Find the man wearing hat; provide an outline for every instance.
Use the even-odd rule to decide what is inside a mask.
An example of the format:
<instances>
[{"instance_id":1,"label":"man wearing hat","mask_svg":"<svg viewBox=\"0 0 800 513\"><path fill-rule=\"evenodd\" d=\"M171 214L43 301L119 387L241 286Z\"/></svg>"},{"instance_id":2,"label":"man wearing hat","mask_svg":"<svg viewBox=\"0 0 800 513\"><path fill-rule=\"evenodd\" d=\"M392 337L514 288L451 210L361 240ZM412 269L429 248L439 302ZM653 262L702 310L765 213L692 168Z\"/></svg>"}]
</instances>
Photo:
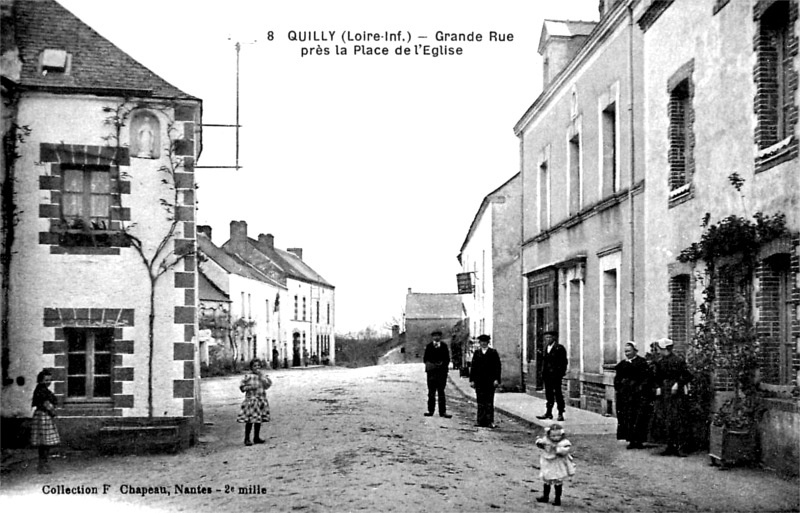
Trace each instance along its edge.
<instances>
[{"instance_id":1,"label":"man wearing hat","mask_svg":"<svg viewBox=\"0 0 800 513\"><path fill-rule=\"evenodd\" d=\"M428 399L428 407L425 416L432 416L435 409L437 394L438 398L439 416L451 419L452 415L446 413L446 406L445 389L450 361L450 357L448 347L445 343L441 341L442 335L442 331L436 330L431 333L433 341L428 344L425 349L423 359L427 375Z\"/></svg>"},{"instance_id":2,"label":"man wearing hat","mask_svg":"<svg viewBox=\"0 0 800 513\"><path fill-rule=\"evenodd\" d=\"M477 418L476 426L494 428L494 410L493 401L496 387L500 387L501 369L501 362L498 352L493 348L489 347L490 335L483 334L478 337L480 348L474 352L470 369L470 386L476 390Z\"/></svg>"},{"instance_id":3,"label":"man wearing hat","mask_svg":"<svg viewBox=\"0 0 800 513\"><path fill-rule=\"evenodd\" d=\"M536 417L539 419L553 419L552 411L554 403L557 405L558 411L557 421L564 421L564 416L565 404L561 385L563 377L566 372L568 364L566 350L563 346L559 344L557 339L558 333L555 331L548 331L543 334L545 346L543 353L543 377L546 399L546 413Z\"/></svg>"},{"instance_id":4,"label":"man wearing hat","mask_svg":"<svg viewBox=\"0 0 800 513\"><path fill-rule=\"evenodd\" d=\"M625 358L616 365L614 383L616 399L616 409L618 422L617 433L617 440L628 440L628 449L635 449L642 448L647 435L649 397L649 366L645 358L639 356L635 342L631 341L626 343L624 348Z\"/></svg>"},{"instance_id":5,"label":"man wearing hat","mask_svg":"<svg viewBox=\"0 0 800 513\"><path fill-rule=\"evenodd\" d=\"M654 375L656 400L661 402L664 414L665 432L667 443L667 448L661 455L671 455L684 456L682 451L683 421L685 402L686 387L693 378L684 360L673 353L673 341L667 338L660 338L657 342L661 357L655 365L655 377Z\"/></svg>"}]
</instances>

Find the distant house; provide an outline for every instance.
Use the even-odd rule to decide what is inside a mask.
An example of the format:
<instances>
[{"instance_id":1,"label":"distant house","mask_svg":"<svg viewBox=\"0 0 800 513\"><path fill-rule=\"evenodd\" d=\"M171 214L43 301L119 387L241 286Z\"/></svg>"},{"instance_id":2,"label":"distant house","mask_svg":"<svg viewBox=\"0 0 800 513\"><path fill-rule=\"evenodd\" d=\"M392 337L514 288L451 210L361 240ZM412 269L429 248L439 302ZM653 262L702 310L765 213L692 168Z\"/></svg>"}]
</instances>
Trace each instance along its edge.
<instances>
[{"instance_id":1,"label":"distant house","mask_svg":"<svg viewBox=\"0 0 800 513\"><path fill-rule=\"evenodd\" d=\"M44 367L52 372L62 439L67 446L96 445L109 426L123 424L172 423L184 442L193 439L202 427L197 349L194 166L201 150L201 101L164 81L52 0L2 0L2 56L3 140L16 141L15 153L2 155L3 202L2 273L2 412L4 448L11 437L23 438L37 375ZM146 258L155 263L150 270L143 264ZM154 286L149 277L161 273Z\"/></svg>"},{"instance_id":2,"label":"distant house","mask_svg":"<svg viewBox=\"0 0 800 513\"><path fill-rule=\"evenodd\" d=\"M287 355L281 354L284 338L280 331L282 312L280 297L285 296L288 288L277 279L269 277L237 255L228 252L216 246L211 240L211 227L202 225L198 229L198 246L203 257L199 265L202 274L229 298L229 307L226 327L217 326L217 335L225 335L224 339L214 338L216 348L211 354L235 358L243 364L253 358L257 358L272 361L272 348L278 349L281 359ZM207 323L217 325L219 320L200 316L201 330ZM210 313L205 310L215 306L211 301L201 301L201 313Z\"/></svg>"},{"instance_id":3,"label":"distant house","mask_svg":"<svg viewBox=\"0 0 800 513\"><path fill-rule=\"evenodd\" d=\"M299 366L311 363L335 363L335 287L329 283L303 260L303 252L301 248L280 249L275 247L273 234L260 234L257 240L248 238L246 221L231 221L230 226L230 239L221 246L228 254L234 254L266 276L286 287L286 296L281 296L282 307L286 309L286 316L281 319L281 335L282 347L278 347L282 355L286 354L290 365Z\"/></svg>"},{"instance_id":4,"label":"distant house","mask_svg":"<svg viewBox=\"0 0 800 513\"><path fill-rule=\"evenodd\" d=\"M480 334L491 335L491 344L499 352L502 363L502 384L504 388L518 390L525 389L522 377L522 323L520 306L522 299L522 283L520 275L521 179L519 172L484 198L470 226L458 256L463 273L469 273L473 284L472 293L461 295L470 336L473 341Z\"/></svg>"},{"instance_id":5,"label":"distant house","mask_svg":"<svg viewBox=\"0 0 800 513\"><path fill-rule=\"evenodd\" d=\"M406 361L421 361L426 344L432 339L430 335L435 329L443 332L443 341L449 344L452 330L462 318L462 306L461 297L454 293L414 293L409 287L406 299L405 315L406 335Z\"/></svg>"},{"instance_id":6,"label":"distant house","mask_svg":"<svg viewBox=\"0 0 800 513\"><path fill-rule=\"evenodd\" d=\"M212 282L205 274L201 267L198 273L198 321L199 333L198 338L200 363L207 365L214 360L214 356L230 354L229 347L231 332L231 303L229 295Z\"/></svg>"}]
</instances>

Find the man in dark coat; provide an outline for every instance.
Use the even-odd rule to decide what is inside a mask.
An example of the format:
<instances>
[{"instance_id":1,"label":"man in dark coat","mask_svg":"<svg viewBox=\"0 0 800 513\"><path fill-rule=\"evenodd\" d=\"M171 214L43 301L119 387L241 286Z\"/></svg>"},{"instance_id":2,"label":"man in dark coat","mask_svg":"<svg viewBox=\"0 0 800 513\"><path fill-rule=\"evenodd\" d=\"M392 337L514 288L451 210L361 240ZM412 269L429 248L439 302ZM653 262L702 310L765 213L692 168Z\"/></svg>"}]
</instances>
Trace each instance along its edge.
<instances>
[{"instance_id":1,"label":"man in dark coat","mask_svg":"<svg viewBox=\"0 0 800 513\"><path fill-rule=\"evenodd\" d=\"M433 340L426 346L423 358L427 375L428 399L428 410L424 416L432 416L435 410L437 394L438 398L439 416L446 418L450 418L453 416L446 412L446 404L445 389L450 361L450 357L448 347L445 343L441 341L442 335L441 331L437 330L431 333Z\"/></svg>"},{"instance_id":2,"label":"man in dark coat","mask_svg":"<svg viewBox=\"0 0 800 513\"><path fill-rule=\"evenodd\" d=\"M566 373L568 363L566 350L563 346L559 344L557 338L558 334L554 331L546 331L544 335L545 348L543 352L543 377L546 399L546 413L536 417L539 419L553 419L552 411L554 403L557 405L558 411L557 421L564 421L564 416L565 404L562 389L562 381L563 377Z\"/></svg>"},{"instance_id":3,"label":"man in dark coat","mask_svg":"<svg viewBox=\"0 0 800 513\"><path fill-rule=\"evenodd\" d=\"M673 353L673 341L663 337L657 341L661 357L655 365L655 377L654 375L656 401L661 403L667 447L661 454L670 455L685 456L682 450L684 414L687 407L685 403L686 387L691 380L692 376L684 360Z\"/></svg>"},{"instance_id":4,"label":"man in dark coat","mask_svg":"<svg viewBox=\"0 0 800 513\"><path fill-rule=\"evenodd\" d=\"M646 438L649 418L649 406L650 402L649 391L650 375L648 361L639 355L634 342L626 342L624 350L626 358L616 365L614 382L616 397L616 407L618 423L617 432L617 440L628 440L628 449L634 449L643 448L643 443Z\"/></svg>"},{"instance_id":5,"label":"man in dark coat","mask_svg":"<svg viewBox=\"0 0 800 513\"><path fill-rule=\"evenodd\" d=\"M494 428L494 408L493 404L495 389L500 386L501 372L501 362L498 352L494 349L489 347L490 336L483 334L478 337L480 348L474 352L471 365L470 384L476 391L477 413L477 421L476 426Z\"/></svg>"}]
</instances>

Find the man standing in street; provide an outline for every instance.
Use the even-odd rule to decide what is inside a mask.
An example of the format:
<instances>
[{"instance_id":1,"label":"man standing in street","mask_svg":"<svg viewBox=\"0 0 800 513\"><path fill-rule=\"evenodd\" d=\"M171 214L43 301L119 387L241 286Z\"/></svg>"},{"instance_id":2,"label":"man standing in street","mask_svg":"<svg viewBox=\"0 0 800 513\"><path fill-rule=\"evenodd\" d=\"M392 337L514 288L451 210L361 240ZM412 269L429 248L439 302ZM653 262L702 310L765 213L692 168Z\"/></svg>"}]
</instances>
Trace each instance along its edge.
<instances>
[{"instance_id":1,"label":"man standing in street","mask_svg":"<svg viewBox=\"0 0 800 513\"><path fill-rule=\"evenodd\" d=\"M445 391L450 361L449 351L447 345L441 341L442 335L441 331L437 330L430 333L433 340L426 346L423 358L427 375L428 399L428 410L424 416L432 416L435 409L437 394L438 398L439 416L451 419L452 415L446 413L446 404Z\"/></svg>"},{"instance_id":2,"label":"man standing in street","mask_svg":"<svg viewBox=\"0 0 800 513\"><path fill-rule=\"evenodd\" d=\"M683 425L684 419L686 387L689 383L692 377L684 360L673 353L673 341L667 338L657 340L661 357L655 365L655 387L656 401L661 403L667 444L667 449L660 454L667 455L685 456L682 449Z\"/></svg>"},{"instance_id":3,"label":"man standing in street","mask_svg":"<svg viewBox=\"0 0 800 513\"><path fill-rule=\"evenodd\" d=\"M557 405L558 411L557 421L564 421L565 402L564 401L561 383L567 369L567 357L566 350L563 346L559 344L557 338L558 334L554 331L548 331L543 334L545 346L543 353L543 379L546 397L546 412L542 415L536 417L539 419L553 419L552 411L554 403Z\"/></svg>"},{"instance_id":4,"label":"man standing in street","mask_svg":"<svg viewBox=\"0 0 800 513\"><path fill-rule=\"evenodd\" d=\"M501 362L498 352L494 349L489 347L490 336L483 334L478 337L480 347L473 355L470 374L470 386L476 390L477 414L476 426L494 428L494 408L493 404L495 389L500 386L501 372Z\"/></svg>"},{"instance_id":5,"label":"man standing in street","mask_svg":"<svg viewBox=\"0 0 800 513\"><path fill-rule=\"evenodd\" d=\"M643 448L643 443L646 438L649 418L650 395L649 390L650 379L649 364L643 357L639 356L635 343L631 341L626 343L624 348L625 358L616 365L614 383L616 399L616 407L618 423L617 432L617 440L628 440L628 449L634 449Z\"/></svg>"}]
</instances>

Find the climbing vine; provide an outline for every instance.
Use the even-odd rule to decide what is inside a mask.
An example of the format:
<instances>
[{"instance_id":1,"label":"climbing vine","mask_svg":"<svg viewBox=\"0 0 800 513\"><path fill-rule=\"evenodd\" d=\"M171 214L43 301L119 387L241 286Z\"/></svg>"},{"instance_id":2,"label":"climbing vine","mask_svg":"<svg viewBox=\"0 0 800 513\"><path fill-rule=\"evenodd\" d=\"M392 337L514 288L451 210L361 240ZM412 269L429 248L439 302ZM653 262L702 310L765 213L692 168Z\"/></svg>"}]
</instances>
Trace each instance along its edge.
<instances>
[{"instance_id":1,"label":"climbing vine","mask_svg":"<svg viewBox=\"0 0 800 513\"><path fill-rule=\"evenodd\" d=\"M770 215L759 212L750 217L732 214L713 224L709 213L705 215L701 225L704 229L699 241L692 244L680 253L678 261L705 264L705 271L697 277L703 285L703 300L698 309L699 321L687 351L687 362L694 376L689 396L691 416L701 420L706 431L710 422L734 429L747 429L753 426L758 417L758 370L761 345L752 320L752 279L756 267L759 248L773 240L790 235L783 212ZM725 388L732 389L733 395L711 416L712 405L716 390ZM736 173L729 177L730 182L740 195L744 208L743 179Z\"/></svg>"}]
</instances>

